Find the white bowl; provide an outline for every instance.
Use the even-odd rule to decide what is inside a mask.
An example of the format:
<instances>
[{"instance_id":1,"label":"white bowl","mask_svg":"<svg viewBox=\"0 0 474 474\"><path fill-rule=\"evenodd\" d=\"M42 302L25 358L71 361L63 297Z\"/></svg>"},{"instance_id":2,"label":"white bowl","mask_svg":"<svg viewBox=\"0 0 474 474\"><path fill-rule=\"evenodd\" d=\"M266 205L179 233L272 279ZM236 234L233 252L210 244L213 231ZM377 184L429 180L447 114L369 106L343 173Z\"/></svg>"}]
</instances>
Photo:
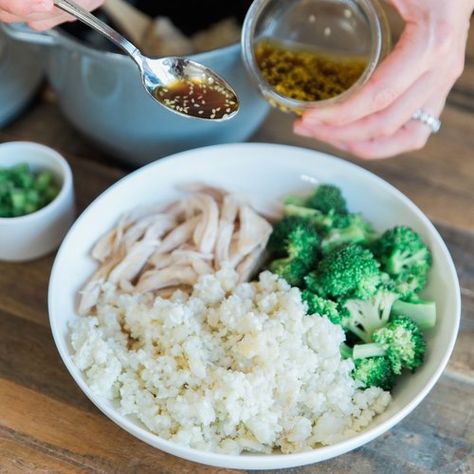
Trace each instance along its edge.
<instances>
[{"instance_id":1,"label":"white bowl","mask_svg":"<svg viewBox=\"0 0 474 474\"><path fill-rule=\"evenodd\" d=\"M164 451L192 461L222 467L248 469L282 468L314 463L345 453L366 443L385 432L411 412L429 392L440 376L448 361L457 335L460 315L460 291L457 276L451 257L439 234L425 215L401 193L378 177L352 164L318 152L286 146L261 144L234 144L197 149L171 156L140 169L115 184L94 201L73 226L59 250L52 272L49 290L49 309L52 332L62 359L76 382L93 403L114 422L141 440ZM367 430L341 443L307 452L288 455L228 455L205 452L181 446L163 439L149 431L137 420L120 414L113 403L94 395L87 385L81 373L72 361L68 333L68 321L75 317L75 306L77 292L94 269L95 264L90 257L90 250L97 238L113 226L123 212L141 204L170 202L180 196L177 185L198 180L246 195L259 210L271 210L286 193L311 189L315 182L335 183L342 188L352 211L361 211L380 231L398 224L406 224L417 230L432 249L434 261L426 296L437 301L438 323L428 336L428 346L425 363L416 373L401 380L393 393L393 400L385 413L377 418Z\"/></svg>"},{"instance_id":2,"label":"white bowl","mask_svg":"<svg viewBox=\"0 0 474 474\"><path fill-rule=\"evenodd\" d=\"M72 223L74 219L74 198L72 174L69 166L64 158L51 148L33 142L10 142L0 144L0 167L8 167L23 163L27 163L33 171L47 170L53 173L61 188L59 193L52 202L34 213L18 217L0 218L0 260L9 261L26 261L41 257L57 248Z\"/></svg>"}]
</instances>

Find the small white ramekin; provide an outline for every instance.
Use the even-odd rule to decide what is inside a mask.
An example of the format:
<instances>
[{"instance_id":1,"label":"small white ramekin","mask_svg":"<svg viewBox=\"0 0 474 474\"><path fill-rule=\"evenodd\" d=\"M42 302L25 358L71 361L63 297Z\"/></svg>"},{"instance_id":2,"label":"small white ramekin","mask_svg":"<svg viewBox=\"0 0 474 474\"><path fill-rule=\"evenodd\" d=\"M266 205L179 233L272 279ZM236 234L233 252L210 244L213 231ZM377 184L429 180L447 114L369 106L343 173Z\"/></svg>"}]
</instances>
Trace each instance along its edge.
<instances>
[{"instance_id":1,"label":"small white ramekin","mask_svg":"<svg viewBox=\"0 0 474 474\"><path fill-rule=\"evenodd\" d=\"M54 150L46 146L31 142L10 142L0 144L0 167L9 167L21 163L27 163L33 171L40 170L47 170L53 173L61 188L59 193L53 201L36 212L24 216L8 218L0 218L0 260L7 261L26 261L41 257L56 249L59 245L74 219L75 214L73 182L71 169L65 159Z\"/></svg>"}]
</instances>

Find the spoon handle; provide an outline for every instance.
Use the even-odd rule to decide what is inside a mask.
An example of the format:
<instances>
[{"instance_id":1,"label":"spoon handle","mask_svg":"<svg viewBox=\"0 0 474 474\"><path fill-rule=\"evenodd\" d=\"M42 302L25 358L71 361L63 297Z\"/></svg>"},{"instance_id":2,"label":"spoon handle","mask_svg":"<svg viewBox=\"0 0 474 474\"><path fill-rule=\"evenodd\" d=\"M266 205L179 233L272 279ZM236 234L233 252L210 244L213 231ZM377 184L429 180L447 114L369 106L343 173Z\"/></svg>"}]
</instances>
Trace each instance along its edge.
<instances>
[{"instance_id":1,"label":"spoon handle","mask_svg":"<svg viewBox=\"0 0 474 474\"><path fill-rule=\"evenodd\" d=\"M138 63L141 55L138 49L134 45L115 30L83 8L71 0L54 0L54 3L57 7L73 16L106 37L129 55Z\"/></svg>"}]
</instances>

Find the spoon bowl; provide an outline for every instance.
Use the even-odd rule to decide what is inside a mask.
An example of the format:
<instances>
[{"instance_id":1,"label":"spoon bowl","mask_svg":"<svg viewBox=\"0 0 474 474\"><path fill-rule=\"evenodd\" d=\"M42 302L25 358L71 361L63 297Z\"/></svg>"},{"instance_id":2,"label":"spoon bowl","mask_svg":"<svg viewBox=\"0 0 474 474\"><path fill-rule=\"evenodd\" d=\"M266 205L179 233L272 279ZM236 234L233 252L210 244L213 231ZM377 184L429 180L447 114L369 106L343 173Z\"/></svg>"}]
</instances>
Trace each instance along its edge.
<instances>
[{"instance_id":1,"label":"spoon bowl","mask_svg":"<svg viewBox=\"0 0 474 474\"><path fill-rule=\"evenodd\" d=\"M171 57L155 59L150 59L142 56L143 61L140 67L144 87L151 96L165 107L174 112L187 117L217 121L222 121L231 118L237 114L239 109L238 97L229 84L221 77L209 68L189 59L178 57Z\"/></svg>"},{"instance_id":2,"label":"spoon bowl","mask_svg":"<svg viewBox=\"0 0 474 474\"><path fill-rule=\"evenodd\" d=\"M208 67L186 58L179 57L149 58L143 55L138 48L112 28L84 9L71 0L53 0L57 7L78 19L104 36L120 48L131 57L138 67L141 74L142 84L149 95L160 104L169 110L184 117L215 121L225 121L236 115L239 109L239 101L237 95L231 86L220 76Z\"/></svg>"}]
</instances>

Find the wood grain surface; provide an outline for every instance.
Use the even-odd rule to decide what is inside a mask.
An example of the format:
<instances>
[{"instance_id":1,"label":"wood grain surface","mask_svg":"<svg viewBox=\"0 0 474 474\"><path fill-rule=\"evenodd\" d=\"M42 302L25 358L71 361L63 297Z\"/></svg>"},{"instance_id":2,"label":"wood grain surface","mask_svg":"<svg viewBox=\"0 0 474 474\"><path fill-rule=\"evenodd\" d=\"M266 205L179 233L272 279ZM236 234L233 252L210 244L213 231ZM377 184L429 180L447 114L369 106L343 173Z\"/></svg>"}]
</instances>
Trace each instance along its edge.
<instances>
[{"instance_id":1,"label":"wood grain surface","mask_svg":"<svg viewBox=\"0 0 474 474\"><path fill-rule=\"evenodd\" d=\"M315 465L281 471L294 474L325 473L474 473L474 268L474 31L470 32L465 71L453 90L442 118L444 127L423 150L390 160L362 162L347 157L392 183L414 201L432 220L444 238L453 256L461 282L463 310L461 328L455 351L443 376L428 396L410 416L387 433L365 446L335 459ZM202 466L175 458L138 441L102 415L79 390L61 362L50 333L47 311L47 285L54 254L26 264L0 263L0 431L0 473L75 473L79 472L124 473L226 473L230 470ZM8 127L0 131L0 142L16 140L32 140L52 146L68 158L74 173L79 210L130 170L101 152L81 137L63 118L50 91L46 88L29 110ZM253 140L258 141L293 144L333 152L322 144L294 136L291 132L291 117L273 111Z\"/></svg>"}]
</instances>

